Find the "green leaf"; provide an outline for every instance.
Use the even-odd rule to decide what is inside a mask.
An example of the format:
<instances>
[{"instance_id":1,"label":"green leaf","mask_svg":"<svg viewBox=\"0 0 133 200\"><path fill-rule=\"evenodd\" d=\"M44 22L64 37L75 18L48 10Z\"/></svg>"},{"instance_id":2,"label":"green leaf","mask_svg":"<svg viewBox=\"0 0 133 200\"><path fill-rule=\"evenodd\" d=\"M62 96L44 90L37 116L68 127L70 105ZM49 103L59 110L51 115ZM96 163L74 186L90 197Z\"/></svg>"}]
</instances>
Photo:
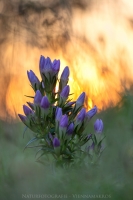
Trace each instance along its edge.
<instances>
[{"instance_id":1,"label":"green leaf","mask_svg":"<svg viewBox=\"0 0 133 200\"><path fill-rule=\"evenodd\" d=\"M24 149L25 150L26 149L28 145L37 140L39 139L36 137L35 137L31 139L27 144Z\"/></svg>"},{"instance_id":2,"label":"green leaf","mask_svg":"<svg viewBox=\"0 0 133 200\"><path fill-rule=\"evenodd\" d=\"M26 126L23 133L23 139L26 131L27 131L28 127Z\"/></svg>"},{"instance_id":3,"label":"green leaf","mask_svg":"<svg viewBox=\"0 0 133 200\"><path fill-rule=\"evenodd\" d=\"M31 96L23 95L30 98L34 98L35 97Z\"/></svg>"}]
</instances>

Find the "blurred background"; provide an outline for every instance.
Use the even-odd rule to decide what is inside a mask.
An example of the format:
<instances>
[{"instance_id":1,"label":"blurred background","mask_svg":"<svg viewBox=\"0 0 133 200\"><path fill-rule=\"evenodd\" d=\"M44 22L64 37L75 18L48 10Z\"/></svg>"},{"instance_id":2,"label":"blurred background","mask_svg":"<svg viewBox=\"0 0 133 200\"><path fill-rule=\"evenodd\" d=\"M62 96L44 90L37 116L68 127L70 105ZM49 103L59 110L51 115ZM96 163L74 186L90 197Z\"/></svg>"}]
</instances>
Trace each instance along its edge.
<instances>
[{"instance_id":1,"label":"blurred background","mask_svg":"<svg viewBox=\"0 0 133 200\"><path fill-rule=\"evenodd\" d=\"M133 1L121 0L38 0L0 0L0 85L1 87L0 94L0 193L1 199L22 199L22 194L70 194L70 199L72 198L71 194L111 195L111 199L133 199L133 193L132 188L133 180L133 55ZM49 56L52 60L57 59L61 59L61 71L65 66L69 66L71 75L69 81L74 100L84 91L87 95L85 105L88 110L96 104L99 110L98 114L91 122L87 133L93 132L93 124L96 118L101 118L104 123L104 131L106 135L106 148L102 156L98 168L78 169L68 171L58 170L54 172L48 167L36 162L34 157L36 150L30 149L23 152L24 145L32 138L32 133L27 130L24 140L22 135L25 127L18 119L17 114L22 112L22 105L30 100L23 95L32 95L33 93L27 78L27 70L32 69L40 79L39 68L39 61L40 55Z\"/></svg>"}]
</instances>

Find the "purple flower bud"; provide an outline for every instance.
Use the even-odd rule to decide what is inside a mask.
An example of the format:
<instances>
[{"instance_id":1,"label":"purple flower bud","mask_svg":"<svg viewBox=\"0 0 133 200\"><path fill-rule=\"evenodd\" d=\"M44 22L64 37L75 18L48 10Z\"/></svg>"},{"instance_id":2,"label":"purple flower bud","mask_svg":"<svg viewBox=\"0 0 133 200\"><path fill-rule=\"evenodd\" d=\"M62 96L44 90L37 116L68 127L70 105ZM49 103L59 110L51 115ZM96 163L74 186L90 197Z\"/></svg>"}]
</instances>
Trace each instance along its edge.
<instances>
[{"instance_id":1,"label":"purple flower bud","mask_svg":"<svg viewBox=\"0 0 133 200\"><path fill-rule=\"evenodd\" d=\"M31 109L34 109L34 104L30 102L27 102L27 103Z\"/></svg>"},{"instance_id":2,"label":"purple flower bud","mask_svg":"<svg viewBox=\"0 0 133 200\"><path fill-rule=\"evenodd\" d=\"M76 102L76 104L78 104L83 105L85 98L85 92L83 92L78 98Z\"/></svg>"},{"instance_id":3,"label":"purple flower bud","mask_svg":"<svg viewBox=\"0 0 133 200\"><path fill-rule=\"evenodd\" d=\"M56 60L56 58L53 62L52 67L52 71L56 73L58 73L60 69L60 60Z\"/></svg>"},{"instance_id":4,"label":"purple flower bud","mask_svg":"<svg viewBox=\"0 0 133 200\"><path fill-rule=\"evenodd\" d=\"M41 101L41 107L45 109L48 109L50 106L50 104L48 100L47 96L44 96Z\"/></svg>"},{"instance_id":5,"label":"purple flower bud","mask_svg":"<svg viewBox=\"0 0 133 200\"><path fill-rule=\"evenodd\" d=\"M68 66L66 66L63 71L61 75L61 79L64 80L66 80L67 81L69 76L69 72L70 74Z\"/></svg>"},{"instance_id":6,"label":"purple flower bud","mask_svg":"<svg viewBox=\"0 0 133 200\"><path fill-rule=\"evenodd\" d=\"M45 63L45 57L41 55L39 65L40 72L42 73L44 69Z\"/></svg>"},{"instance_id":7,"label":"purple flower bud","mask_svg":"<svg viewBox=\"0 0 133 200\"><path fill-rule=\"evenodd\" d=\"M33 112L28 106L24 105L23 106L23 110L26 116L27 116L31 114L33 114Z\"/></svg>"},{"instance_id":8,"label":"purple flower bud","mask_svg":"<svg viewBox=\"0 0 133 200\"><path fill-rule=\"evenodd\" d=\"M28 71L27 70L27 75L29 80L32 85L37 84L41 83L40 82L36 75L35 74L32 70Z\"/></svg>"},{"instance_id":9,"label":"purple flower bud","mask_svg":"<svg viewBox=\"0 0 133 200\"><path fill-rule=\"evenodd\" d=\"M40 105L42 99L42 95L40 91L41 90L37 90L34 98L34 103Z\"/></svg>"},{"instance_id":10,"label":"purple flower bud","mask_svg":"<svg viewBox=\"0 0 133 200\"><path fill-rule=\"evenodd\" d=\"M82 108L80 112L77 116L77 120L83 122L84 118L85 118L86 112L85 108Z\"/></svg>"},{"instance_id":11,"label":"purple flower bud","mask_svg":"<svg viewBox=\"0 0 133 200\"><path fill-rule=\"evenodd\" d=\"M68 126L68 117L65 113L65 115L63 115L60 121L60 127L65 128Z\"/></svg>"},{"instance_id":12,"label":"purple flower bud","mask_svg":"<svg viewBox=\"0 0 133 200\"><path fill-rule=\"evenodd\" d=\"M69 85L68 85L66 86L65 86L60 94L61 97L64 98L68 98L69 93L70 89Z\"/></svg>"},{"instance_id":13,"label":"purple flower bud","mask_svg":"<svg viewBox=\"0 0 133 200\"><path fill-rule=\"evenodd\" d=\"M74 129L74 123L70 123L67 129L67 134L70 135L73 133Z\"/></svg>"},{"instance_id":14,"label":"purple flower bud","mask_svg":"<svg viewBox=\"0 0 133 200\"><path fill-rule=\"evenodd\" d=\"M56 148L60 146L60 142L58 138L56 136L53 140L53 146Z\"/></svg>"},{"instance_id":15,"label":"purple flower bud","mask_svg":"<svg viewBox=\"0 0 133 200\"><path fill-rule=\"evenodd\" d=\"M103 123L101 119L97 119L94 124L94 128L97 133L101 133L103 130Z\"/></svg>"},{"instance_id":16,"label":"purple flower bud","mask_svg":"<svg viewBox=\"0 0 133 200\"><path fill-rule=\"evenodd\" d=\"M97 112L97 107L95 105L93 108L86 113L86 115L88 118L92 118Z\"/></svg>"},{"instance_id":17,"label":"purple flower bud","mask_svg":"<svg viewBox=\"0 0 133 200\"><path fill-rule=\"evenodd\" d=\"M56 120L59 121L61 120L62 116L62 108L57 107L56 110Z\"/></svg>"},{"instance_id":18,"label":"purple flower bud","mask_svg":"<svg viewBox=\"0 0 133 200\"><path fill-rule=\"evenodd\" d=\"M24 124L27 120L27 117L23 115L19 114L18 115L19 117Z\"/></svg>"},{"instance_id":19,"label":"purple flower bud","mask_svg":"<svg viewBox=\"0 0 133 200\"><path fill-rule=\"evenodd\" d=\"M40 60L39 66L40 70L40 73L51 72L52 70L52 65L51 60L48 56L48 58L45 58L45 57L41 55Z\"/></svg>"}]
</instances>

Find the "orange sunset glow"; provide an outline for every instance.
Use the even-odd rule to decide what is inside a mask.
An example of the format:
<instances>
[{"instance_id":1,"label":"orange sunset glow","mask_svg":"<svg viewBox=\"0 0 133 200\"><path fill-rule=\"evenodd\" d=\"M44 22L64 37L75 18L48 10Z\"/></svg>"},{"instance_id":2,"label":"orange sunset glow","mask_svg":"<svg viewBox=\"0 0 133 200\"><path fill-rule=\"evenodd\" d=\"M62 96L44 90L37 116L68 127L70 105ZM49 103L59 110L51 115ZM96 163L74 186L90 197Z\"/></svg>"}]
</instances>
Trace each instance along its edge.
<instances>
[{"instance_id":1,"label":"orange sunset glow","mask_svg":"<svg viewBox=\"0 0 133 200\"><path fill-rule=\"evenodd\" d=\"M55 13L50 9L53 4L47 1L43 1L42 5L40 0L40 6L46 5L45 11L36 12L33 8L25 12L27 22L23 17L23 14L19 15L17 9L18 4L14 1L10 10L10 12L7 12L5 2L1 1L0 7L0 12L7 21L7 26L3 27L3 20L0 21L1 30L0 37L3 38L3 42L0 44L1 60L1 79L0 118L5 118L9 116L16 118L18 113L23 113L22 105L31 100L23 95L34 95L27 77L27 70L32 69L36 74L40 80L39 63L40 55L51 58L51 60L57 59L61 59L61 67L60 74L65 66L69 66L70 70L70 74L69 83L74 101L83 91L87 94L86 103L87 110L91 108L96 104L99 109L99 111L117 103L120 99L120 93L124 91L125 88L130 88L131 83L133 83L133 6L133 2L124 0L120 1L104 0L97 1L95 0L91 5L85 1L87 6L81 9L80 6L75 6L71 5L71 13L69 8L58 8L58 16L55 20ZM30 23L29 27L26 23ZM4 42L4 37L7 39ZM65 19L62 21L59 19Z\"/></svg>"}]
</instances>

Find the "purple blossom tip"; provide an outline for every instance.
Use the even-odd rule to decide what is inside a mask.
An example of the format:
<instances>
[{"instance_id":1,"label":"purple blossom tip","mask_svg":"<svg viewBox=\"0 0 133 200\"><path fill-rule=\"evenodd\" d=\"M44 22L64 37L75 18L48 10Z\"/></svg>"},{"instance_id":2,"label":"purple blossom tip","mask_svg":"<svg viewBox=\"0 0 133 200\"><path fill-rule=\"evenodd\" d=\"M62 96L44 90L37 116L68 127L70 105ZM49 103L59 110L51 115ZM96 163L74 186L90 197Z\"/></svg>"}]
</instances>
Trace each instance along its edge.
<instances>
[{"instance_id":1,"label":"purple blossom tip","mask_svg":"<svg viewBox=\"0 0 133 200\"><path fill-rule=\"evenodd\" d=\"M97 112L97 106L95 106L90 110L86 113L86 115L87 117L92 118Z\"/></svg>"},{"instance_id":2,"label":"purple blossom tip","mask_svg":"<svg viewBox=\"0 0 133 200\"><path fill-rule=\"evenodd\" d=\"M60 142L58 138L56 136L53 140L53 146L56 148L60 146Z\"/></svg>"},{"instance_id":3,"label":"purple blossom tip","mask_svg":"<svg viewBox=\"0 0 133 200\"><path fill-rule=\"evenodd\" d=\"M34 109L34 104L30 102L27 102L27 103L31 109Z\"/></svg>"},{"instance_id":4,"label":"purple blossom tip","mask_svg":"<svg viewBox=\"0 0 133 200\"><path fill-rule=\"evenodd\" d=\"M62 116L62 108L58 107L56 109L56 115L55 113L56 117L56 120L59 121L61 120Z\"/></svg>"},{"instance_id":5,"label":"purple blossom tip","mask_svg":"<svg viewBox=\"0 0 133 200\"><path fill-rule=\"evenodd\" d=\"M68 66L66 66L63 71L61 75L61 79L64 80L68 80L69 74L70 74Z\"/></svg>"},{"instance_id":6,"label":"purple blossom tip","mask_svg":"<svg viewBox=\"0 0 133 200\"><path fill-rule=\"evenodd\" d=\"M55 73L59 72L60 68L60 60L56 60L56 58L53 62L52 67L52 71L56 72Z\"/></svg>"},{"instance_id":7,"label":"purple blossom tip","mask_svg":"<svg viewBox=\"0 0 133 200\"><path fill-rule=\"evenodd\" d=\"M77 103L81 105L84 103L85 97L85 92L83 92L78 98L76 102Z\"/></svg>"},{"instance_id":8,"label":"purple blossom tip","mask_svg":"<svg viewBox=\"0 0 133 200\"><path fill-rule=\"evenodd\" d=\"M82 108L80 112L77 117L77 120L83 122L84 118L85 118L86 112L85 108Z\"/></svg>"},{"instance_id":9,"label":"purple blossom tip","mask_svg":"<svg viewBox=\"0 0 133 200\"><path fill-rule=\"evenodd\" d=\"M36 75L35 74L32 70L28 71L27 70L27 75L29 80L32 85L37 84L41 83L40 82Z\"/></svg>"},{"instance_id":10,"label":"purple blossom tip","mask_svg":"<svg viewBox=\"0 0 133 200\"><path fill-rule=\"evenodd\" d=\"M31 114L33 114L33 112L28 106L24 105L23 106L23 110L26 116L27 116Z\"/></svg>"},{"instance_id":11,"label":"purple blossom tip","mask_svg":"<svg viewBox=\"0 0 133 200\"><path fill-rule=\"evenodd\" d=\"M41 73L50 72L52 69L52 65L51 60L49 57L45 58L45 57L41 55L39 65L40 71Z\"/></svg>"},{"instance_id":12,"label":"purple blossom tip","mask_svg":"<svg viewBox=\"0 0 133 200\"><path fill-rule=\"evenodd\" d=\"M67 129L67 134L70 135L73 133L74 129L74 123L70 123Z\"/></svg>"},{"instance_id":13,"label":"purple blossom tip","mask_svg":"<svg viewBox=\"0 0 133 200\"><path fill-rule=\"evenodd\" d=\"M34 102L35 104L39 104L40 105L42 99L42 95L40 91L41 90L37 90L34 98Z\"/></svg>"},{"instance_id":14,"label":"purple blossom tip","mask_svg":"<svg viewBox=\"0 0 133 200\"><path fill-rule=\"evenodd\" d=\"M60 121L60 127L65 128L68 126L68 117L65 113L65 115L63 115Z\"/></svg>"},{"instance_id":15,"label":"purple blossom tip","mask_svg":"<svg viewBox=\"0 0 133 200\"><path fill-rule=\"evenodd\" d=\"M70 92L70 88L69 85L66 85L63 89L61 93L60 94L61 97L64 98L68 98L69 92Z\"/></svg>"},{"instance_id":16,"label":"purple blossom tip","mask_svg":"<svg viewBox=\"0 0 133 200\"><path fill-rule=\"evenodd\" d=\"M103 121L101 119L97 119L94 124L94 129L97 133L101 133L103 130Z\"/></svg>"},{"instance_id":17,"label":"purple blossom tip","mask_svg":"<svg viewBox=\"0 0 133 200\"><path fill-rule=\"evenodd\" d=\"M41 107L45 109L48 109L50 106L50 104L48 100L47 96L44 96L41 101Z\"/></svg>"},{"instance_id":18,"label":"purple blossom tip","mask_svg":"<svg viewBox=\"0 0 133 200\"><path fill-rule=\"evenodd\" d=\"M27 119L27 117L23 115L19 114L18 115L19 117L23 123L25 123Z\"/></svg>"}]
</instances>

